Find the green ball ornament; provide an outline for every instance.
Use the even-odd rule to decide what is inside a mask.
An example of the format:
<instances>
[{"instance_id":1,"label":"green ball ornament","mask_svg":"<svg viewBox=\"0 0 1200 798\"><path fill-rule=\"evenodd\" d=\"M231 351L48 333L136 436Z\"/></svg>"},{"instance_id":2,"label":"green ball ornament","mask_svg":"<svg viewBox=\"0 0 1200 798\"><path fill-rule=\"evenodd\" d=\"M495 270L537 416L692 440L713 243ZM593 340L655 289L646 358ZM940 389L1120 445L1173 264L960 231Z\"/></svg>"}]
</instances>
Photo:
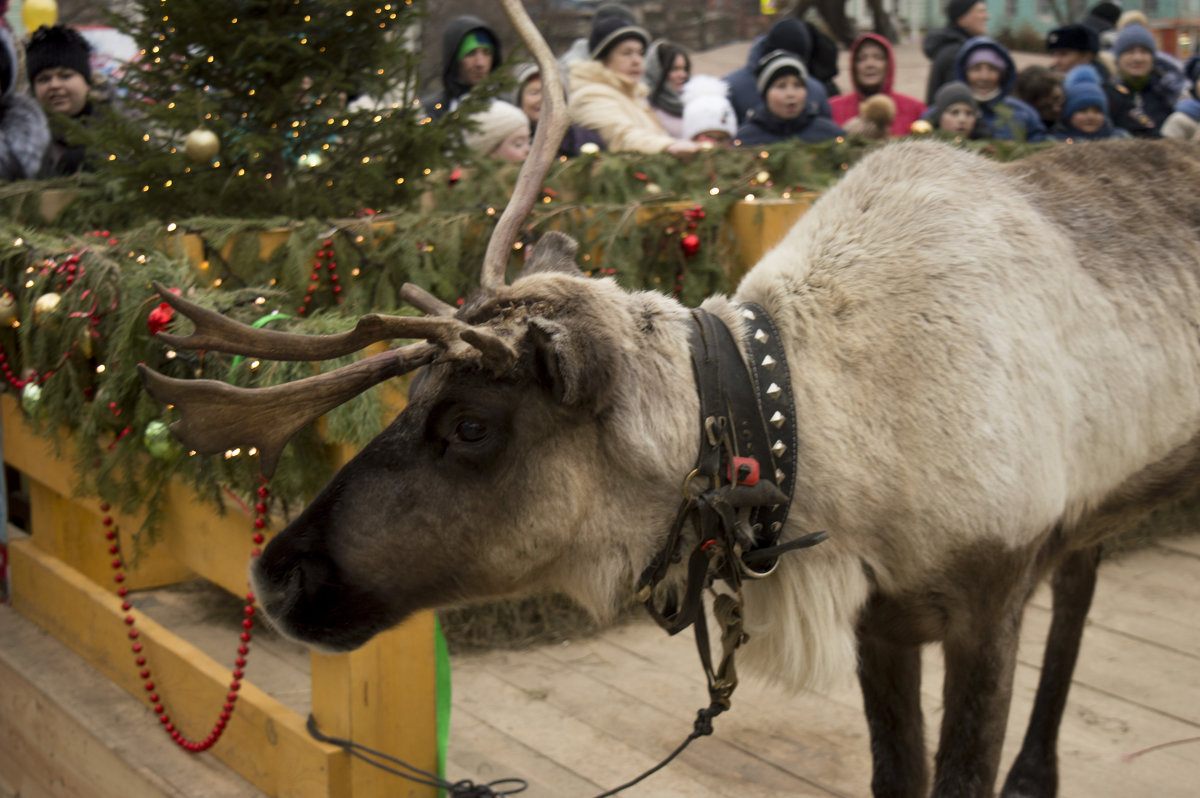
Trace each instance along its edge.
<instances>
[{"instance_id":1,"label":"green ball ornament","mask_svg":"<svg viewBox=\"0 0 1200 798\"><path fill-rule=\"evenodd\" d=\"M28 415L33 416L39 415L43 412L44 408L42 404L42 387L36 383L30 382L23 387L21 394L21 404L22 408Z\"/></svg>"},{"instance_id":2,"label":"green ball ornament","mask_svg":"<svg viewBox=\"0 0 1200 798\"><path fill-rule=\"evenodd\" d=\"M157 459L170 460L177 456L180 450L166 424L158 420L148 422L143 435L143 442L148 452Z\"/></svg>"}]
</instances>

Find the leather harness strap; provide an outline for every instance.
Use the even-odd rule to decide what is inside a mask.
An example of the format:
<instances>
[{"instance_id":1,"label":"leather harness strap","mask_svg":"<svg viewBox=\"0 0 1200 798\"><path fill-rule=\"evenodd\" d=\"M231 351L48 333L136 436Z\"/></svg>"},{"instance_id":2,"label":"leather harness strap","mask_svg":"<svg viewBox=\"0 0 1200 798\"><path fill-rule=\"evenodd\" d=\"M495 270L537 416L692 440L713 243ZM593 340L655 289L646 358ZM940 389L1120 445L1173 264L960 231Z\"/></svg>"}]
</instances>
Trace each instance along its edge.
<instances>
[{"instance_id":1,"label":"leather harness strap","mask_svg":"<svg viewBox=\"0 0 1200 798\"><path fill-rule=\"evenodd\" d=\"M738 309L747 323L746 351L751 367L729 329L719 318L701 309L692 311L691 353L700 405L700 439L696 465L683 481L684 498L664 544L640 578L638 595L652 617L672 635L694 625L697 645L708 683L711 703L696 722L707 726L715 715L728 708L737 680L733 654L743 642L741 579L769 577L782 553L820 543L828 534L818 531L784 543L778 543L789 511L796 470L797 439L790 377L779 334L768 314L759 306L747 303ZM715 668L709 646L702 593L719 579L732 593L717 595L714 607L722 632L723 658ZM672 566L683 562L686 529L695 531L683 579L664 585Z\"/></svg>"}]
</instances>

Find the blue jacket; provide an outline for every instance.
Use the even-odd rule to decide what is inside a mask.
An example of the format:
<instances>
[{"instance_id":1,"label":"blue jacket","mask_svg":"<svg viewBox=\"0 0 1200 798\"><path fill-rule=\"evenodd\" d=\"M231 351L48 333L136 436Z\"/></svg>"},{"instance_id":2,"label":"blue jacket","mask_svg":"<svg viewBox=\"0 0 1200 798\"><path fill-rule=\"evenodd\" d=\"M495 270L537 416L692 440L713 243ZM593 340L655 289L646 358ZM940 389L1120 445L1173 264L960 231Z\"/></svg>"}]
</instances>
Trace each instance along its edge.
<instances>
[{"instance_id":1,"label":"blue jacket","mask_svg":"<svg viewBox=\"0 0 1200 798\"><path fill-rule=\"evenodd\" d=\"M824 141L845 135L845 131L828 117L819 114L817 106L809 99L800 115L794 119L784 120L775 116L763 107L739 127L735 139L739 146L758 146L793 139L797 139L812 143Z\"/></svg>"},{"instance_id":2,"label":"blue jacket","mask_svg":"<svg viewBox=\"0 0 1200 798\"><path fill-rule=\"evenodd\" d=\"M1148 82L1139 90L1135 91L1122 82L1119 75L1104 86L1108 101L1110 118L1116 126L1128 130L1134 137L1159 138L1162 124L1175 108L1176 94L1163 73L1157 67L1150 74Z\"/></svg>"},{"instance_id":3,"label":"blue jacket","mask_svg":"<svg viewBox=\"0 0 1200 798\"><path fill-rule=\"evenodd\" d=\"M1031 106L1023 101L1011 96L1017 75L1016 65L1007 49L993 39L982 36L970 38L959 50L954 67L954 79L966 83L966 62L972 52L981 47L988 47L998 52L1008 65L1001 79L1000 92L996 97L986 101L980 101L981 120L991 131L990 137L1000 140L1036 142L1044 140L1047 132L1038 112Z\"/></svg>"},{"instance_id":4,"label":"blue jacket","mask_svg":"<svg viewBox=\"0 0 1200 798\"><path fill-rule=\"evenodd\" d=\"M739 125L746 121L748 115L759 112L763 106L763 99L757 88L754 71L759 59L764 55L765 35L761 35L754 40L748 52L746 65L731 73L723 78L730 88L730 101L735 111ZM815 102L821 116L832 117L827 92L821 82L809 77L806 82L810 104Z\"/></svg>"}]
</instances>

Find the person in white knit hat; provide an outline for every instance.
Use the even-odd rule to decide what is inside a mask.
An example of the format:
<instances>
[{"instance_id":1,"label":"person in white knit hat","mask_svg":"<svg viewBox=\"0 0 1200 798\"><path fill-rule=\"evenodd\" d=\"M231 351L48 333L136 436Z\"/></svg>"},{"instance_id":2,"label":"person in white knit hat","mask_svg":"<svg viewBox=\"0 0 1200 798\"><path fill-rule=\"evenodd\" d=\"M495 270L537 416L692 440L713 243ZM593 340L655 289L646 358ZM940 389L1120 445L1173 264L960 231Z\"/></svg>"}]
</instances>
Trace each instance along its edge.
<instances>
[{"instance_id":1,"label":"person in white knit hat","mask_svg":"<svg viewBox=\"0 0 1200 798\"><path fill-rule=\"evenodd\" d=\"M470 120L476 127L464 133L464 143L480 156L503 159L512 162L523 162L530 152L531 144L530 121L521 109L507 102L497 100L492 102L487 109L471 116Z\"/></svg>"},{"instance_id":2,"label":"person in white knit hat","mask_svg":"<svg viewBox=\"0 0 1200 798\"><path fill-rule=\"evenodd\" d=\"M711 75L697 75L690 78L684 86L681 95L683 108L682 113L682 130L684 138L701 143L708 142L720 146L728 146L737 131L737 117L729 97L729 85L724 81Z\"/></svg>"}]
</instances>

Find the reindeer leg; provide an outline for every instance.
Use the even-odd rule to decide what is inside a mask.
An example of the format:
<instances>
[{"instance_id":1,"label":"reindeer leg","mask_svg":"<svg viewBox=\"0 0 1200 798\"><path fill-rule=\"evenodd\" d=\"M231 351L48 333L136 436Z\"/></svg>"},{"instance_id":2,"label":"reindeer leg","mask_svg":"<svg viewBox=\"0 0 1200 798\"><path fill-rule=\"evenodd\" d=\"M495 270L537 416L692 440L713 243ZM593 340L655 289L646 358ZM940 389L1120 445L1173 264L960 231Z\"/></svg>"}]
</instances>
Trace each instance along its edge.
<instances>
[{"instance_id":1,"label":"reindeer leg","mask_svg":"<svg viewBox=\"0 0 1200 798\"><path fill-rule=\"evenodd\" d=\"M1080 647L1083 629L1095 589L1100 547L1091 547L1072 554L1058 566L1052 578L1053 616L1045 650L1041 675L1030 721L1021 749L1007 777L1002 792L1003 798L1053 798L1057 793L1058 779L1056 750L1058 733Z\"/></svg>"},{"instance_id":2,"label":"reindeer leg","mask_svg":"<svg viewBox=\"0 0 1200 798\"><path fill-rule=\"evenodd\" d=\"M970 614L966 621L954 624L955 631L944 639L945 675L943 691L944 712L938 751L935 760L933 798L990 798L994 792L1010 702L1021 618L1028 590L1014 590L994 611Z\"/></svg>"},{"instance_id":3,"label":"reindeer leg","mask_svg":"<svg viewBox=\"0 0 1200 798\"><path fill-rule=\"evenodd\" d=\"M873 762L872 793L877 798L924 798L928 783L923 721L920 698L921 662L919 644L904 644L866 633L860 625L858 674L870 736Z\"/></svg>"}]
</instances>

